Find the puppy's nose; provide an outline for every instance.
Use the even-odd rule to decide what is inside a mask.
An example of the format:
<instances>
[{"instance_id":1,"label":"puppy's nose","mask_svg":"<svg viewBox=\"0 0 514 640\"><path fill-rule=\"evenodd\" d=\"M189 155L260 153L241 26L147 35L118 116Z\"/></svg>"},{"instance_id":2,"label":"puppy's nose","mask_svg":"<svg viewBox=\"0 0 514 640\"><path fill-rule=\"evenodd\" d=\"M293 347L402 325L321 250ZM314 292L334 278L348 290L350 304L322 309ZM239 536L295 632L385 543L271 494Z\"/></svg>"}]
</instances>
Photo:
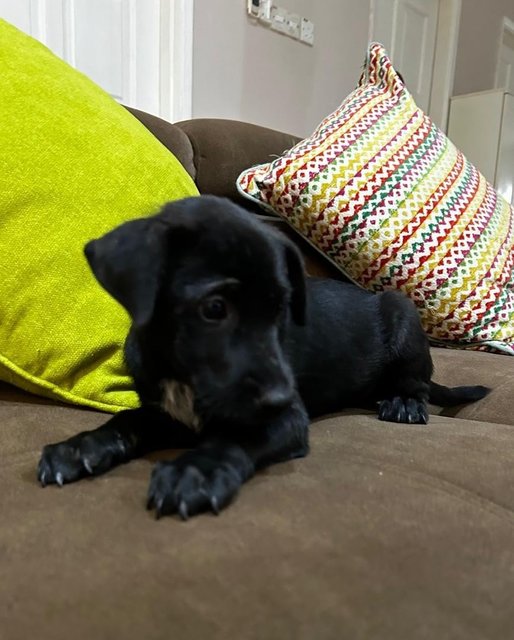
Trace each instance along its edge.
<instances>
[{"instance_id":1,"label":"puppy's nose","mask_svg":"<svg viewBox=\"0 0 514 640\"><path fill-rule=\"evenodd\" d=\"M257 404L260 409L268 411L277 411L285 408L293 401L293 392L291 388L287 386L275 387L263 391L256 401Z\"/></svg>"}]
</instances>

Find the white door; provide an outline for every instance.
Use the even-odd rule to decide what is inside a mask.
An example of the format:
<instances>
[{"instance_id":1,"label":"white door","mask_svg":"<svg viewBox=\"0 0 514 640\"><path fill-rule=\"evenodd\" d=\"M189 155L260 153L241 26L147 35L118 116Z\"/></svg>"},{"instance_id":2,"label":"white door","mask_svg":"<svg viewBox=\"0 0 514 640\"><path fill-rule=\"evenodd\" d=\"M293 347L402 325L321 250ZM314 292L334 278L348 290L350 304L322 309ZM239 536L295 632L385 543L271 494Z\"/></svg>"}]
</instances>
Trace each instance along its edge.
<instances>
[{"instance_id":1,"label":"white door","mask_svg":"<svg viewBox=\"0 0 514 640\"><path fill-rule=\"evenodd\" d=\"M120 102L173 121L191 118L192 0L60 0L0 0L0 16L44 43L59 56L87 75Z\"/></svg>"},{"instance_id":2,"label":"white door","mask_svg":"<svg viewBox=\"0 0 514 640\"><path fill-rule=\"evenodd\" d=\"M497 63L495 84L496 88L504 89L514 96L514 22L505 18L503 22L503 27Z\"/></svg>"},{"instance_id":3,"label":"white door","mask_svg":"<svg viewBox=\"0 0 514 640\"><path fill-rule=\"evenodd\" d=\"M461 10L461 0L371 0L369 39L381 42L389 52L396 68L400 71L417 103L443 131L447 131L447 124L450 98L452 94Z\"/></svg>"},{"instance_id":4,"label":"white door","mask_svg":"<svg viewBox=\"0 0 514 640\"><path fill-rule=\"evenodd\" d=\"M500 193L504 196L507 201L514 205L514 95L507 93L504 96L504 100L502 116L502 125L499 143L497 168L496 177L496 187Z\"/></svg>"},{"instance_id":5,"label":"white door","mask_svg":"<svg viewBox=\"0 0 514 640\"><path fill-rule=\"evenodd\" d=\"M413 96L417 105L427 113L429 109L436 44L439 4L439 0L375 0L374 5L373 25L372 38L385 46L395 67L402 75L409 91Z\"/></svg>"}]
</instances>

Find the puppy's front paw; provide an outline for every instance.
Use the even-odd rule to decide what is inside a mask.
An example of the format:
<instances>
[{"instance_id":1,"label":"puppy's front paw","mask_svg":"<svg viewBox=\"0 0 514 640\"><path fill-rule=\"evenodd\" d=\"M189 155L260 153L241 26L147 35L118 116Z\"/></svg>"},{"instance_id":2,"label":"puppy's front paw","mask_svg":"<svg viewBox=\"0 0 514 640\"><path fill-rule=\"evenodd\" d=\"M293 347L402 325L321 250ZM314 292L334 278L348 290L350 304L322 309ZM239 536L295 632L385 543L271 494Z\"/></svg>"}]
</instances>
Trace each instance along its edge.
<instances>
[{"instance_id":1,"label":"puppy's front paw","mask_svg":"<svg viewBox=\"0 0 514 640\"><path fill-rule=\"evenodd\" d=\"M65 483L70 483L88 475L98 475L108 470L123 458L125 451L124 443L118 435L113 433L84 432L62 442L44 446L38 466L37 475L40 484L44 487L49 484L57 484L61 486Z\"/></svg>"},{"instance_id":2,"label":"puppy's front paw","mask_svg":"<svg viewBox=\"0 0 514 640\"><path fill-rule=\"evenodd\" d=\"M242 483L242 479L236 469L231 464L218 462L210 458L203 453L193 451L183 455L174 461L158 462L152 473L148 494L147 509L155 509L157 519L164 515L178 513L183 520L202 512L210 510L217 515L219 511L228 505L237 493Z\"/></svg>"},{"instance_id":3,"label":"puppy's front paw","mask_svg":"<svg viewBox=\"0 0 514 640\"><path fill-rule=\"evenodd\" d=\"M428 424L428 413L426 405L423 401L411 398L403 398L399 396L381 401L379 406L378 416L380 420L400 423L415 424Z\"/></svg>"}]
</instances>

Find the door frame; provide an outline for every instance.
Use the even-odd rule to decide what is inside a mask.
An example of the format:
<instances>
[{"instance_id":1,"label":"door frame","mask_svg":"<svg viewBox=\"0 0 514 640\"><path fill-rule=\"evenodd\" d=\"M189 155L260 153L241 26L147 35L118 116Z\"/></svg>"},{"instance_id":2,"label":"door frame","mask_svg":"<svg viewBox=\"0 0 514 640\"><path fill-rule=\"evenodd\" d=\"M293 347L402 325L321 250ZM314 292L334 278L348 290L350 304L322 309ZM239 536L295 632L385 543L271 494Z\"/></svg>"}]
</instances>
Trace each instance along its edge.
<instances>
[{"instance_id":1,"label":"door frame","mask_svg":"<svg viewBox=\"0 0 514 640\"><path fill-rule=\"evenodd\" d=\"M438 20L431 96L428 116L444 131L447 131L450 102L453 92L461 13L462 0L439 0Z\"/></svg>"},{"instance_id":2,"label":"door frame","mask_svg":"<svg viewBox=\"0 0 514 640\"><path fill-rule=\"evenodd\" d=\"M161 60L160 69L160 110L162 117L173 122L192 118L193 60L193 34L194 0L160 0L161 19L160 56Z\"/></svg>"},{"instance_id":3,"label":"door frame","mask_svg":"<svg viewBox=\"0 0 514 640\"><path fill-rule=\"evenodd\" d=\"M192 118L193 26L194 0L157 0L160 20L159 49L159 61L160 71L158 92L159 116L171 122ZM31 33L73 66L74 62L73 30L74 0L59 0L63 23L70 28L63 30L63 38L57 37L47 20L47 16L57 5L49 4L55 0L29 0ZM123 17L130 30L135 23L137 11L137 0L123 0ZM136 78L132 72L124 79L125 87L124 95L133 101L136 91ZM135 43L135 33L130 31L131 40ZM135 55L133 50L128 55Z\"/></svg>"},{"instance_id":4,"label":"door frame","mask_svg":"<svg viewBox=\"0 0 514 640\"><path fill-rule=\"evenodd\" d=\"M453 92L453 88L460 21L462 0L439 0L436 40L434 63L433 67L432 86L428 114L433 121L445 132L447 131L448 118L450 101ZM375 0L371 0L370 7L369 37L371 41L373 29L373 22L375 11Z\"/></svg>"}]
</instances>

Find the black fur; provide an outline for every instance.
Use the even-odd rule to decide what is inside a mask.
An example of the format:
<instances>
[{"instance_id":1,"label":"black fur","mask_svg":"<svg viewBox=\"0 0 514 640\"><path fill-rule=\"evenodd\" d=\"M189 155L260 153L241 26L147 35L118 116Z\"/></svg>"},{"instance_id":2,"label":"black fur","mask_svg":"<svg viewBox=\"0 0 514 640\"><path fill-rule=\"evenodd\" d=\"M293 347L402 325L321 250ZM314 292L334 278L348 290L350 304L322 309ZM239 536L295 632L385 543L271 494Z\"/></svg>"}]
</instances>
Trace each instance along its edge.
<instances>
[{"instance_id":1,"label":"black fur","mask_svg":"<svg viewBox=\"0 0 514 640\"><path fill-rule=\"evenodd\" d=\"M152 473L147 503L158 515L178 513L184 518L208 509L217 512L229 503L243 483L260 467L307 454L309 418L354 406L377 406L380 420L426 424L428 400L447 405L477 400L488 392L484 387L447 388L431 382L432 368L428 342L413 304L398 292L372 295L353 285L325 279L305 279L300 253L288 239L229 201L213 197L199 197L168 204L157 216L127 223L86 246L86 254L94 274L105 289L127 309L132 318L132 328L126 342L126 360L142 403L140 409L118 413L98 429L44 448L37 475L42 484L61 484L107 471L115 465L160 448L191 448L175 460L159 463ZM180 421L171 417L167 411L182 416ZM179 404L186 414L177 414Z\"/></svg>"}]
</instances>

